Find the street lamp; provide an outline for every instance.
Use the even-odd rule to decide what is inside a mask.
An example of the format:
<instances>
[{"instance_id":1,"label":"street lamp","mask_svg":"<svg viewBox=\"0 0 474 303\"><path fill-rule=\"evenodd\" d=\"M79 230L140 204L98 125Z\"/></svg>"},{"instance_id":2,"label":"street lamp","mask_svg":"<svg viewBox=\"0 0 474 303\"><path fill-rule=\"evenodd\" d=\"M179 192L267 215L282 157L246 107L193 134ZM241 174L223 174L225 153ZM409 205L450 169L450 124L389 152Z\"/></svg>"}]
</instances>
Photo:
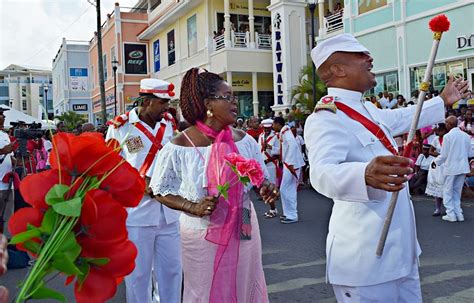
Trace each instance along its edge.
<instances>
[{"instance_id":1,"label":"street lamp","mask_svg":"<svg viewBox=\"0 0 474 303\"><path fill-rule=\"evenodd\" d=\"M117 96L116 79L116 73L118 66L119 62L116 59L114 55L112 62L111 60L112 65L114 82L114 112L115 112L114 116L117 116Z\"/></svg>"},{"instance_id":2,"label":"street lamp","mask_svg":"<svg viewBox=\"0 0 474 303\"><path fill-rule=\"evenodd\" d=\"M50 120L49 119L48 110L47 102L48 102L47 96L48 90L49 88L47 84L44 84L44 88L45 96L44 106L46 113L46 121Z\"/></svg>"},{"instance_id":3,"label":"street lamp","mask_svg":"<svg viewBox=\"0 0 474 303\"><path fill-rule=\"evenodd\" d=\"M314 18L314 14L316 7L316 0L308 0L308 5L311 15L311 49L314 49L315 45L315 31ZM314 62L312 62L312 75L313 79L312 81L313 99L313 103L316 104L317 103L316 96L316 68ZM320 12L320 19L322 15L322 12Z\"/></svg>"}]
</instances>

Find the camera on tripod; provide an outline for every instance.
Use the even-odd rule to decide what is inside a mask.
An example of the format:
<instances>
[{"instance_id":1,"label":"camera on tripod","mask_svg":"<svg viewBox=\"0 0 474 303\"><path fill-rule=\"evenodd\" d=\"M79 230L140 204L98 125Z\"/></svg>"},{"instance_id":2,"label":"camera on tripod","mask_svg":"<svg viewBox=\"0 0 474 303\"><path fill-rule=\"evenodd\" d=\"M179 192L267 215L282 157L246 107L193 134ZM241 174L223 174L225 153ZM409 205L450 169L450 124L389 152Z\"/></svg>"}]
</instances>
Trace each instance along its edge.
<instances>
[{"instance_id":1,"label":"camera on tripod","mask_svg":"<svg viewBox=\"0 0 474 303\"><path fill-rule=\"evenodd\" d=\"M10 122L10 125L14 127L13 135L17 140L18 144L18 148L16 152L16 156L24 157L28 157L29 154L27 148L27 144L28 140L41 138L45 132L41 128L41 123L33 123L29 124L19 121L21 122Z\"/></svg>"}]
</instances>

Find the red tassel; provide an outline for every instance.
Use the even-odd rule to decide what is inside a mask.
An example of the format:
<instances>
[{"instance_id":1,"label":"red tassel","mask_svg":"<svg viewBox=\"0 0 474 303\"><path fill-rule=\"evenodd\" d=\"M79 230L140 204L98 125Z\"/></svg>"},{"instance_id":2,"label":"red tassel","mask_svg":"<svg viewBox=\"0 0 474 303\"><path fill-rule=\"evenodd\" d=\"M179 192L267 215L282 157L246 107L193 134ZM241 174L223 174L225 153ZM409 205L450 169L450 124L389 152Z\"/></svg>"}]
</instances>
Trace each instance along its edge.
<instances>
[{"instance_id":1,"label":"red tassel","mask_svg":"<svg viewBox=\"0 0 474 303\"><path fill-rule=\"evenodd\" d=\"M442 14L434 17L429 21L429 26L432 32L444 32L449 30L450 26L450 22L446 15Z\"/></svg>"}]
</instances>

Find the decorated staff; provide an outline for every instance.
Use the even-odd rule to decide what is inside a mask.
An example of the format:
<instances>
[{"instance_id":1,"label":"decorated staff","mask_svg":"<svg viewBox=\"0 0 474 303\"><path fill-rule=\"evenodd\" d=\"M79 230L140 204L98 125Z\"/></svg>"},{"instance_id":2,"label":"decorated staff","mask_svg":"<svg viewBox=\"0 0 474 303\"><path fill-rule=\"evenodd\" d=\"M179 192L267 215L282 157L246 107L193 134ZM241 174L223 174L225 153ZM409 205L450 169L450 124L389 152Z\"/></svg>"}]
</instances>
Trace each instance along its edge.
<instances>
[{"instance_id":1,"label":"decorated staff","mask_svg":"<svg viewBox=\"0 0 474 303\"><path fill-rule=\"evenodd\" d=\"M450 22L446 16L443 14L434 17L430 20L429 25L430 28L433 32L433 43L426 71L422 82L419 87L420 91L415 114L413 118L409 134L407 139L407 143L404 149L403 156L408 157L411 151L413 141L417 128L426 94L429 88L429 80L431 79L432 71L438 48L442 35L442 33L448 31L450 26ZM389 229L391 224L395 208L397 203L399 193L398 191L393 193L386 216L383 228L376 251L377 256L382 256Z\"/></svg>"}]
</instances>

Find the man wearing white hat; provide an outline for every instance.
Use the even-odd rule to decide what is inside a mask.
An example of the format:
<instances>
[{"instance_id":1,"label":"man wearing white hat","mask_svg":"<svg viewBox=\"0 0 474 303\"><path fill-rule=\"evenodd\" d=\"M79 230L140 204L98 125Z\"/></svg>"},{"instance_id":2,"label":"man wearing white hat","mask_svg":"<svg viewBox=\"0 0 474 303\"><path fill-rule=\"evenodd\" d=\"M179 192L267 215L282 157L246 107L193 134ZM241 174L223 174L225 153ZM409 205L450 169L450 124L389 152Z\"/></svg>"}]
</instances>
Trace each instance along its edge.
<instances>
[{"instance_id":1,"label":"man wearing white hat","mask_svg":"<svg viewBox=\"0 0 474 303\"><path fill-rule=\"evenodd\" d=\"M277 134L272 130L273 120L271 119L264 119L261 124L263 127L263 132L259 135L258 140L259 145L264 158L269 175L268 178L269 181L274 184L278 184L277 181L279 175L281 179L281 171L278 164L279 148L279 139ZM274 201L270 205L270 210L265 213L265 217L271 218L277 217L278 213Z\"/></svg>"},{"instance_id":2,"label":"man wearing white hat","mask_svg":"<svg viewBox=\"0 0 474 303\"><path fill-rule=\"evenodd\" d=\"M181 302L182 269L181 262L181 248L179 232L179 212L170 209L157 202L147 191L137 207L128 209L127 228L130 238L134 243L138 250L135 270L125 278L127 297L127 302L146 303L152 301L152 279L151 274L153 269L155 279L158 283L158 291L161 302ZM127 113L119 116L109 122L109 127L106 140L110 140L118 146L122 146L121 154L148 182L151 176L157 155L162 146L170 141L173 135L173 124L167 117L168 104L170 99L174 97L174 85L158 79L142 79L140 86L140 96L137 100L138 106Z\"/></svg>"},{"instance_id":3,"label":"man wearing white hat","mask_svg":"<svg viewBox=\"0 0 474 303\"><path fill-rule=\"evenodd\" d=\"M414 211L407 188L407 175L413 172L410 159L397 156L396 143L393 137L408 132L416 107L387 110L380 110L371 103L363 101L362 94L376 85L375 74L371 72L373 59L366 48L350 35L342 34L321 42L312 51L311 55L321 79L328 88L328 94L319 101L314 112L307 120L304 133L309 156L311 183L316 190L334 201L327 240L327 280L332 284L338 302L422 302L418 270L418 257L421 251L416 236ZM445 104L450 105L459 100L466 89L466 82L451 79L440 96L425 102L418 127L430 125L443 121ZM395 191L401 191L382 258L376 257L375 253L391 195Z\"/></svg>"}]
</instances>

